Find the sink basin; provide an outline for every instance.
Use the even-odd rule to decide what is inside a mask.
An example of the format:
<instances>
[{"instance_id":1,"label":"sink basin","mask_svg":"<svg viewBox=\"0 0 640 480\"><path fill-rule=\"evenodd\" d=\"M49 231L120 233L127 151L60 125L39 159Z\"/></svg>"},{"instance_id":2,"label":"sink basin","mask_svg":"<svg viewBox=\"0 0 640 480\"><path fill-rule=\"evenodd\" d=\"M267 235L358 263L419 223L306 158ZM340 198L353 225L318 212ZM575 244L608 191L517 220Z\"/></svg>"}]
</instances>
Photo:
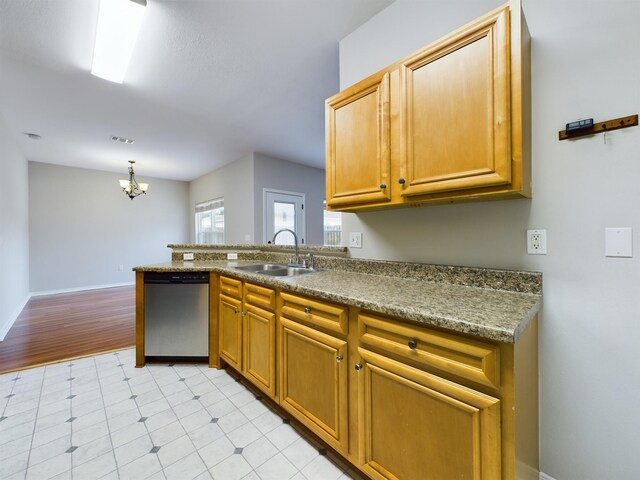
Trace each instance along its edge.
<instances>
[{"instance_id":1,"label":"sink basin","mask_svg":"<svg viewBox=\"0 0 640 480\"><path fill-rule=\"evenodd\" d=\"M257 264L253 265L248 265L233 267L239 270L251 272L269 276L285 277L286 276L294 276L317 272L318 270L302 267L295 267L282 264Z\"/></svg>"}]
</instances>

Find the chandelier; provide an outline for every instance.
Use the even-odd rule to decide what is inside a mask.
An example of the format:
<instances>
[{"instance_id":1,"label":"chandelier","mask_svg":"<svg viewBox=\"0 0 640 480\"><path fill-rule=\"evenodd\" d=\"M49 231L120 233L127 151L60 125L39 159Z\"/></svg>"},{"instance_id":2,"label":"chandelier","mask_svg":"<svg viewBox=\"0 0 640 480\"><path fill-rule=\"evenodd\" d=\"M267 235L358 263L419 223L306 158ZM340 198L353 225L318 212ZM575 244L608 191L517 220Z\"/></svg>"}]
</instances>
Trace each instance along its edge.
<instances>
[{"instance_id":1,"label":"chandelier","mask_svg":"<svg viewBox=\"0 0 640 480\"><path fill-rule=\"evenodd\" d=\"M123 179L119 180L120 185L124 193L132 199L142 194L146 194L148 189L149 185L148 183L139 183L136 181L133 166L135 162L130 160L130 165L128 169L129 173L129 179L125 180Z\"/></svg>"}]
</instances>

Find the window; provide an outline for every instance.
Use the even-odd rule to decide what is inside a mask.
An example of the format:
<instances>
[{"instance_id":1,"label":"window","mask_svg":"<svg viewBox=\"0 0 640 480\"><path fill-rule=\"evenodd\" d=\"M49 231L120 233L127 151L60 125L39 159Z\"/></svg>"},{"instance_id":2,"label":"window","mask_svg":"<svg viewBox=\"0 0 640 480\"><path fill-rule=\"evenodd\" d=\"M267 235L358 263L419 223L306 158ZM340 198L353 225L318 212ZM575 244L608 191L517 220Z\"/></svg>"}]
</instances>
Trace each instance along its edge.
<instances>
[{"instance_id":1,"label":"window","mask_svg":"<svg viewBox=\"0 0 640 480\"><path fill-rule=\"evenodd\" d=\"M340 212L328 211L324 210L324 246L342 246L342 221Z\"/></svg>"},{"instance_id":2,"label":"window","mask_svg":"<svg viewBox=\"0 0 640 480\"><path fill-rule=\"evenodd\" d=\"M224 198L217 199L197 204L195 208L196 244L224 244Z\"/></svg>"}]
</instances>

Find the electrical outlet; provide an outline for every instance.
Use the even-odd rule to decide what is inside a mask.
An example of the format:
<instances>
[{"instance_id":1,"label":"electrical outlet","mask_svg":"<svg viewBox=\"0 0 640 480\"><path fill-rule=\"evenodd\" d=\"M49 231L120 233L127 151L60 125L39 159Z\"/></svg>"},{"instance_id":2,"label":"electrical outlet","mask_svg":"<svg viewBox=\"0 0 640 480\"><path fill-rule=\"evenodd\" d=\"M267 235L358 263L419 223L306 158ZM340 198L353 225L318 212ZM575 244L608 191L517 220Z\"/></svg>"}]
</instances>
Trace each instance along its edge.
<instances>
[{"instance_id":1,"label":"electrical outlet","mask_svg":"<svg viewBox=\"0 0 640 480\"><path fill-rule=\"evenodd\" d=\"M350 232L349 243L349 247L354 248L362 248L362 233L360 232Z\"/></svg>"},{"instance_id":2,"label":"electrical outlet","mask_svg":"<svg viewBox=\"0 0 640 480\"><path fill-rule=\"evenodd\" d=\"M194 253L183 253L183 261L193 261L194 259Z\"/></svg>"},{"instance_id":3,"label":"electrical outlet","mask_svg":"<svg viewBox=\"0 0 640 480\"><path fill-rule=\"evenodd\" d=\"M238 253L236 252L230 252L228 253L227 254L227 260L237 260L238 258Z\"/></svg>"},{"instance_id":4,"label":"electrical outlet","mask_svg":"<svg viewBox=\"0 0 640 480\"><path fill-rule=\"evenodd\" d=\"M546 229L536 229L534 230L527 230L527 253L531 255L547 255L547 246Z\"/></svg>"}]
</instances>

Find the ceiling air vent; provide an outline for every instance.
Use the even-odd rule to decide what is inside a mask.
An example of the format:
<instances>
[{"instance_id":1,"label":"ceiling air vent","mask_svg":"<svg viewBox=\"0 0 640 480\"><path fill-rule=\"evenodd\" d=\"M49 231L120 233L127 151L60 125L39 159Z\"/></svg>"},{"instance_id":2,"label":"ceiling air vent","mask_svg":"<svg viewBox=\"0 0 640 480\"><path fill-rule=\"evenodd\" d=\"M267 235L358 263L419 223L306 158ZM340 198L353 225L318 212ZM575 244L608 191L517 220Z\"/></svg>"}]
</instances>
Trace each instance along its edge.
<instances>
[{"instance_id":1,"label":"ceiling air vent","mask_svg":"<svg viewBox=\"0 0 640 480\"><path fill-rule=\"evenodd\" d=\"M121 143L128 144L132 144L136 141L135 140L122 137L114 136L113 137L112 135L111 140Z\"/></svg>"}]
</instances>

